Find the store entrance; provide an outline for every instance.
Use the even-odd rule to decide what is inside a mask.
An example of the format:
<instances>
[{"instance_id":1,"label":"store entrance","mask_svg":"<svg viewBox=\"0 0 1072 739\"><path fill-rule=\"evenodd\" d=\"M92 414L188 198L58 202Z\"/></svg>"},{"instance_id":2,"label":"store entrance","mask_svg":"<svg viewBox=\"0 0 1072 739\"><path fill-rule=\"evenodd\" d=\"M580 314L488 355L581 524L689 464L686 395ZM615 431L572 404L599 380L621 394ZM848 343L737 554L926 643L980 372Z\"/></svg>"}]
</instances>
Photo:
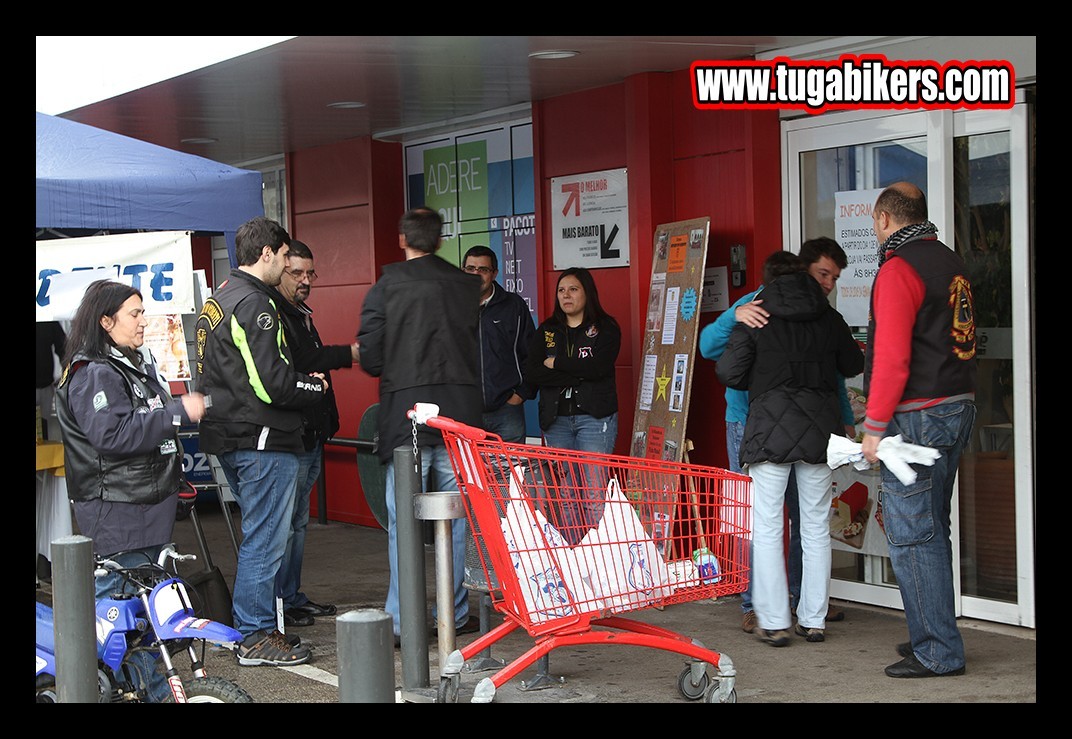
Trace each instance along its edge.
<instances>
[{"instance_id":1,"label":"store entrance","mask_svg":"<svg viewBox=\"0 0 1072 739\"><path fill-rule=\"evenodd\" d=\"M1034 165L1033 109L1021 90L1021 100L1009 111L929 111L886 114L876 111L836 114L783 122L786 231L792 251L806 238L832 235L846 249L850 262L834 294L834 303L862 341L866 336L867 305L875 265L869 262L878 247L873 235L857 215L885 186L903 179L918 184L927 195L931 221L938 225L938 236L965 259L973 285L978 337L978 415L973 436L961 464L952 523L960 615L1034 627L1033 402L1034 384L1031 282L1033 209L1029 184ZM850 513L864 522L863 531L850 538L833 534L832 597L901 608L900 596L885 547L877 473L838 468L834 477L842 496L859 503ZM849 378L850 398L863 393L858 378Z\"/></svg>"}]
</instances>

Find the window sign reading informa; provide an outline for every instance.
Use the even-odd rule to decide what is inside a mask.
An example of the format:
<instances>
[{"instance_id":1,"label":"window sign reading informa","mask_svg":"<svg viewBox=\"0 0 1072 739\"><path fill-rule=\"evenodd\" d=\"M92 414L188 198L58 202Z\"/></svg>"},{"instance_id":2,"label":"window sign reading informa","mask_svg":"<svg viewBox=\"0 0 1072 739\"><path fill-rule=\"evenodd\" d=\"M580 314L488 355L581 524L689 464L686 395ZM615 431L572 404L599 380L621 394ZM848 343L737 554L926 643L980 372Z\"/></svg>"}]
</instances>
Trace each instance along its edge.
<instances>
[{"instance_id":1,"label":"window sign reading informa","mask_svg":"<svg viewBox=\"0 0 1072 739\"><path fill-rule=\"evenodd\" d=\"M627 169L616 169L552 178L551 185L552 235L554 270L560 270L572 267L599 268L629 266L629 231Z\"/></svg>"},{"instance_id":2,"label":"window sign reading informa","mask_svg":"<svg viewBox=\"0 0 1072 739\"><path fill-rule=\"evenodd\" d=\"M834 237L846 253L847 264L837 283L836 307L850 326L866 326L872 285L878 269L878 244L873 230L872 209L881 189L835 192L836 209L834 225L835 233Z\"/></svg>"}]
</instances>

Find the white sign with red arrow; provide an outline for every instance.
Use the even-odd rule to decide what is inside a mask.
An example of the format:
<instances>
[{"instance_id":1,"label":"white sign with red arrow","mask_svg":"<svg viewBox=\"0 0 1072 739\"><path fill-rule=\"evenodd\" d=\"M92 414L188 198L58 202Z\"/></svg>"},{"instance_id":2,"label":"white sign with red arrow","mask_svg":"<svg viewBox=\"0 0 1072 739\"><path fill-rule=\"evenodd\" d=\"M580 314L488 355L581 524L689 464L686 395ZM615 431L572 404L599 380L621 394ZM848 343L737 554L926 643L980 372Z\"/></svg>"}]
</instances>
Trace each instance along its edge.
<instances>
[{"instance_id":1,"label":"white sign with red arrow","mask_svg":"<svg viewBox=\"0 0 1072 739\"><path fill-rule=\"evenodd\" d=\"M629 266L629 236L627 170L623 168L552 178L551 187L552 235L554 270L560 270L572 267L599 268Z\"/></svg>"}]
</instances>

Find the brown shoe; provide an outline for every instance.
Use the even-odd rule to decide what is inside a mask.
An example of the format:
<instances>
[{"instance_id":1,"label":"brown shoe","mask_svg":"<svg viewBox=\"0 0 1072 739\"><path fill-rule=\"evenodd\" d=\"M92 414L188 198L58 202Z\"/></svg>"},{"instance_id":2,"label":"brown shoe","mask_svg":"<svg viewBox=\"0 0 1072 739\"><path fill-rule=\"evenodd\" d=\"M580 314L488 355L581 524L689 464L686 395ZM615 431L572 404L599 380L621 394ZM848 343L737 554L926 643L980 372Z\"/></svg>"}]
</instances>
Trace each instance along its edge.
<instances>
[{"instance_id":1,"label":"brown shoe","mask_svg":"<svg viewBox=\"0 0 1072 739\"><path fill-rule=\"evenodd\" d=\"M754 610L749 610L743 614L742 623L742 630L746 633L753 633L757 625L757 618Z\"/></svg>"},{"instance_id":2,"label":"brown shoe","mask_svg":"<svg viewBox=\"0 0 1072 739\"><path fill-rule=\"evenodd\" d=\"M839 622L845 620L845 613L840 609L830 604L825 620L827 622Z\"/></svg>"}]
</instances>

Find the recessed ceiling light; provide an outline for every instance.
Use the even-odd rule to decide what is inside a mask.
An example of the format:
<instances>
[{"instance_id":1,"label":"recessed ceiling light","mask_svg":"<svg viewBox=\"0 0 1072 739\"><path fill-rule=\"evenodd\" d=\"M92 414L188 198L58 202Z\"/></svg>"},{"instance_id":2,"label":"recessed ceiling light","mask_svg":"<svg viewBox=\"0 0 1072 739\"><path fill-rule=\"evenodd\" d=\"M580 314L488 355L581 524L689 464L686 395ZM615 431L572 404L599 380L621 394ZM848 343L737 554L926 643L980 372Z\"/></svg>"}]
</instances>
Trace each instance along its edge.
<instances>
[{"instance_id":1,"label":"recessed ceiling light","mask_svg":"<svg viewBox=\"0 0 1072 739\"><path fill-rule=\"evenodd\" d=\"M336 102L330 103L326 107L338 109L356 109L366 107L365 103L357 101L340 101Z\"/></svg>"},{"instance_id":2,"label":"recessed ceiling light","mask_svg":"<svg viewBox=\"0 0 1072 739\"><path fill-rule=\"evenodd\" d=\"M559 49L561 50L544 50L532 52L528 54L529 58L542 59L561 59L570 58L578 55L579 51Z\"/></svg>"},{"instance_id":3,"label":"recessed ceiling light","mask_svg":"<svg viewBox=\"0 0 1072 739\"><path fill-rule=\"evenodd\" d=\"M193 137L189 138L185 138L181 140L181 143L188 144L208 144L217 143L218 139L214 138L204 137Z\"/></svg>"}]
</instances>

